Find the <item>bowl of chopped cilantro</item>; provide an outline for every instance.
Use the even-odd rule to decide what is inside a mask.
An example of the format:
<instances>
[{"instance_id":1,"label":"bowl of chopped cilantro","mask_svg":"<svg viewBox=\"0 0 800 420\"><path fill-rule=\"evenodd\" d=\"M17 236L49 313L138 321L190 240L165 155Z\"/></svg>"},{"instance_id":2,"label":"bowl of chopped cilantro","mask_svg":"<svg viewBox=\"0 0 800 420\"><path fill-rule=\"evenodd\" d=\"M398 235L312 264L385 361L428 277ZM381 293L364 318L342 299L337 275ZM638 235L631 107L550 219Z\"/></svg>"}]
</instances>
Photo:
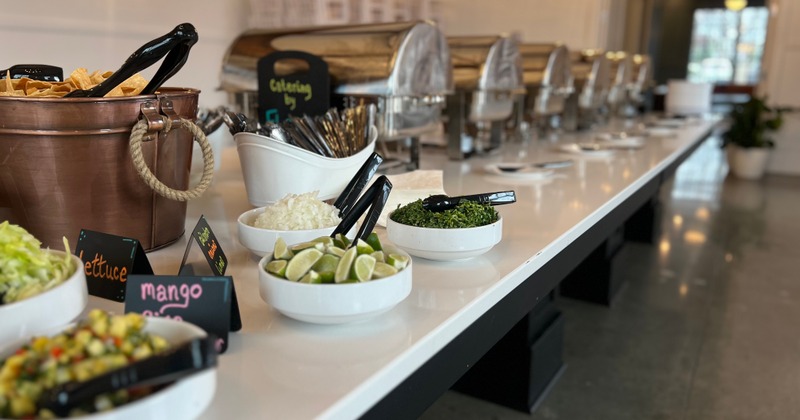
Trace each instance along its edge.
<instances>
[{"instance_id":1,"label":"bowl of chopped cilantro","mask_svg":"<svg viewBox=\"0 0 800 420\"><path fill-rule=\"evenodd\" d=\"M387 225L387 234L390 241L413 256L434 260L443 261L467 259L486 253L502 239L502 219L493 206L469 201L462 201L454 208L439 212L430 211L424 208L421 199L400 207L389 214Z\"/></svg>"},{"instance_id":2,"label":"bowl of chopped cilantro","mask_svg":"<svg viewBox=\"0 0 800 420\"><path fill-rule=\"evenodd\" d=\"M65 241L66 252L39 248L41 244L36 238L22 228L4 221L0 225L0 319L9 321L0 323L0 345L15 340L69 323L83 311L88 301L87 287L82 262L78 257L71 254Z\"/></svg>"}]
</instances>

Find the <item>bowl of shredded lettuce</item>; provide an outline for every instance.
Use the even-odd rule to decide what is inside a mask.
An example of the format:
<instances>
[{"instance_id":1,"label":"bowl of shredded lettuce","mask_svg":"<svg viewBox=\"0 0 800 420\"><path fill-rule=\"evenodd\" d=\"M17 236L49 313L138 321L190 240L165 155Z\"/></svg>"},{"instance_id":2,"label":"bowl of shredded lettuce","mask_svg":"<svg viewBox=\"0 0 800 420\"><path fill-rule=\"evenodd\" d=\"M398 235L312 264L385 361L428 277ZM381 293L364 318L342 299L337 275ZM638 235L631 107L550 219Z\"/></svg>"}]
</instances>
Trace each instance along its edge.
<instances>
[{"instance_id":1,"label":"bowl of shredded lettuce","mask_svg":"<svg viewBox=\"0 0 800 420\"><path fill-rule=\"evenodd\" d=\"M0 344L25 337L58 326L68 324L83 311L88 301L87 286L81 260L69 252L69 248L65 238L65 251L42 249L40 242L23 228L5 221L0 224L0 319L14 321L0 323Z\"/></svg>"}]
</instances>

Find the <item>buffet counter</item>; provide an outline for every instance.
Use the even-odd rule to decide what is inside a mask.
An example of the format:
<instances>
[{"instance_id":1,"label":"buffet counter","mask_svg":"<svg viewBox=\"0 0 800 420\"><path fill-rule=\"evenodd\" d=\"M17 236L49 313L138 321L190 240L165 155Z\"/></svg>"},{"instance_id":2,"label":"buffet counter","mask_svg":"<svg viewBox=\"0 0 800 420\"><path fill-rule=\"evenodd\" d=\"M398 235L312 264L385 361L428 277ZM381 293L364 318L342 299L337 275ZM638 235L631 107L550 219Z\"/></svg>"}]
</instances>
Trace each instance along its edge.
<instances>
[{"instance_id":1,"label":"buffet counter","mask_svg":"<svg viewBox=\"0 0 800 420\"><path fill-rule=\"evenodd\" d=\"M420 169L442 169L445 192L454 195L514 189L518 203L497 207L504 221L502 242L482 256L460 262L437 262L414 258L412 294L391 311L365 322L346 325L311 325L282 316L261 300L258 290L257 258L238 242L236 218L249 208L235 147L223 148L221 167L205 196L189 203L186 222L187 233L204 214L227 255L241 311L243 330L230 335L228 352L220 357L216 394L202 418L354 418L362 416L401 415L394 409L416 414L446 389L546 294L553 289L574 264L602 239L604 226L611 228L657 190L662 180L713 130L717 120L704 120L685 125L674 137L646 138L643 149L614 151L610 157L594 157L558 152L554 142L507 143L499 154L462 161L449 161L444 150L424 150ZM484 165L501 162L544 161L574 159L572 166L555 170L555 176L542 180L487 174ZM187 240L186 235L175 244L147 255L156 274L176 274ZM100 307L122 313L122 305L91 296L89 308ZM575 142L582 134L563 136L560 142ZM377 229L382 240L387 240L384 228Z\"/></svg>"}]
</instances>

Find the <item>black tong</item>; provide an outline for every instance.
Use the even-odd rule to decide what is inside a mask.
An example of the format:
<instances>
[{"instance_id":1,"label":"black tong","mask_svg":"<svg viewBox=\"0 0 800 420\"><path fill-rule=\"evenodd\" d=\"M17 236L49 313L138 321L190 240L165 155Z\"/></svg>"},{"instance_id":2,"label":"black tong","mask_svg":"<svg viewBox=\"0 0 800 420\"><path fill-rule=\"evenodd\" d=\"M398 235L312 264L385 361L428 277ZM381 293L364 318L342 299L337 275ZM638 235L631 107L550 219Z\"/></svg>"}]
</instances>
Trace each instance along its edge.
<instances>
[{"instance_id":1,"label":"black tong","mask_svg":"<svg viewBox=\"0 0 800 420\"><path fill-rule=\"evenodd\" d=\"M189 23L184 23L177 26L170 32L145 44L133 53L108 79L88 90L77 90L69 93L64 97L103 97L118 85L136 73L141 71L155 63L164 56L164 59L159 69L141 93L143 95L151 95L168 79L180 70L187 60L190 49L198 40L198 35L193 25Z\"/></svg>"},{"instance_id":2,"label":"black tong","mask_svg":"<svg viewBox=\"0 0 800 420\"><path fill-rule=\"evenodd\" d=\"M425 209L436 212L439 212L454 208L462 201L473 201L482 204L498 205L514 203L516 200L515 192L513 191L504 191L452 197L445 195L432 195L423 200L422 204Z\"/></svg>"},{"instance_id":3,"label":"black tong","mask_svg":"<svg viewBox=\"0 0 800 420\"><path fill-rule=\"evenodd\" d=\"M355 224L360 216L368 209L370 209L351 244L355 245L358 239L366 240L369 235L372 231L387 201L392 188L392 184L385 175L381 175L373 184L343 217L341 222L329 236L334 237L338 234L346 234Z\"/></svg>"},{"instance_id":4,"label":"black tong","mask_svg":"<svg viewBox=\"0 0 800 420\"><path fill-rule=\"evenodd\" d=\"M392 185L386 176L380 176L367 191L359 198L361 192L377 171L384 158L374 151L350 181L334 203L334 207L340 209L339 216L343 219L330 235L332 237L339 233L346 234L355 224L360 216L370 207L370 211L358 231L354 243L359 239L366 239L372 231L389 196Z\"/></svg>"},{"instance_id":5,"label":"black tong","mask_svg":"<svg viewBox=\"0 0 800 420\"><path fill-rule=\"evenodd\" d=\"M378 153L373 152L370 156L364 163L339 196L333 205L340 210L339 215L341 217L349 211L358 198L360 194L378 170L379 166L384 160Z\"/></svg>"},{"instance_id":6,"label":"black tong","mask_svg":"<svg viewBox=\"0 0 800 420\"><path fill-rule=\"evenodd\" d=\"M217 352L214 345L214 339L209 337L194 339L164 353L158 354L104 374L83 382L72 381L53 388L43 393L38 402L39 408L51 410L56 416L67 416L71 410L101 394L129 388L162 385L175 381L184 377L217 365Z\"/></svg>"},{"instance_id":7,"label":"black tong","mask_svg":"<svg viewBox=\"0 0 800 420\"><path fill-rule=\"evenodd\" d=\"M10 75L10 79L15 79L28 78L34 80L53 82L60 82L64 81L62 68L56 66L35 64L20 64L12 66L8 69L0 70L0 79L4 78L8 75Z\"/></svg>"}]
</instances>

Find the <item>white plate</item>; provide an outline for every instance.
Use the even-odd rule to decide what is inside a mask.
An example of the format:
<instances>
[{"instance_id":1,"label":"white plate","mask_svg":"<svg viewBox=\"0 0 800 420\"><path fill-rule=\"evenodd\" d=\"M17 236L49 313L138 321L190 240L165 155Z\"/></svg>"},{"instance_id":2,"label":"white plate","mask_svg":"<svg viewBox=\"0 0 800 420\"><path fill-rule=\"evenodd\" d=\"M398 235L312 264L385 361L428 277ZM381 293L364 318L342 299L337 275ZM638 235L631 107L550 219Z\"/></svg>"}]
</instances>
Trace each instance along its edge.
<instances>
[{"instance_id":1,"label":"white plate","mask_svg":"<svg viewBox=\"0 0 800 420\"><path fill-rule=\"evenodd\" d=\"M617 149L638 149L643 147L645 143L644 139L641 137L629 137L625 138L606 141L598 142L601 146L606 147Z\"/></svg>"},{"instance_id":2,"label":"white plate","mask_svg":"<svg viewBox=\"0 0 800 420\"><path fill-rule=\"evenodd\" d=\"M177 382L141 399L108 411L79 417L71 417L75 419L100 420L131 420L165 418L172 420L195 419L207 408L213 398L216 389L217 371L215 367L182 379ZM206 336L206 332L193 324L162 318L156 318L148 317L144 331L164 337L171 345L179 345L191 339ZM3 358L18 348L22 343L18 343L8 348L0 353ZM49 330L53 335L62 330Z\"/></svg>"},{"instance_id":3,"label":"white plate","mask_svg":"<svg viewBox=\"0 0 800 420\"><path fill-rule=\"evenodd\" d=\"M526 179L533 180L544 179L553 175L554 171L551 169L536 168L527 163L503 162L504 163L489 164L484 166L484 170L488 173L505 177ZM515 171L505 171L500 169L501 167L506 168L522 168Z\"/></svg>"},{"instance_id":4,"label":"white plate","mask_svg":"<svg viewBox=\"0 0 800 420\"><path fill-rule=\"evenodd\" d=\"M558 150L562 152L567 153L573 154L578 156L595 157L608 157L613 156L614 150L612 149L588 150L584 150L576 143L569 143L567 144L563 144L558 146Z\"/></svg>"},{"instance_id":5,"label":"white plate","mask_svg":"<svg viewBox=\"0 0 800 420\"><path fill-rule=\"evenodd\" d=\"M595 136L598 139L611 142L626 141L644 141L643 137L640 135L636 135L621 133L611 134L613 133L599 133Z\"/></svg>"},{"instance_id":6,"label":"white plate","mask_svg":"<svg viewBox=\"0 0 800 420\"><path fill-rule=\"evenodd\" d=\"M78 257L73 255L72 258L76 268L75 272L66 280L53 288L26 299L0 306L0 348L11 342L26 338L60 326L67 325L82 313L88 301L88 295L86 281L83 268L83 263ZM63 251L49 250L55 254L64 255Z\"/></svg>"},{"instance_id":7,"label":"white plate","mask_svg":"<svg viewBox=\"0 0 800 420\"><path fill-rule=\"evenodd\" d=\"M677 118L665 118L654 121L654 125L661 127L680 128L686 125L686 120Z\"/></svg>"},{"instance_id":8,"label":"white plate","mask_svg":"<svg viewBox=\"0 0 800 420\"><path fill-rule=\"evenodd\" d=\"M666 127L651 127L646 130L648 134L653 137L672 137L677 135L677 131L675 129Z\"/></svg>"}]
</instances>

